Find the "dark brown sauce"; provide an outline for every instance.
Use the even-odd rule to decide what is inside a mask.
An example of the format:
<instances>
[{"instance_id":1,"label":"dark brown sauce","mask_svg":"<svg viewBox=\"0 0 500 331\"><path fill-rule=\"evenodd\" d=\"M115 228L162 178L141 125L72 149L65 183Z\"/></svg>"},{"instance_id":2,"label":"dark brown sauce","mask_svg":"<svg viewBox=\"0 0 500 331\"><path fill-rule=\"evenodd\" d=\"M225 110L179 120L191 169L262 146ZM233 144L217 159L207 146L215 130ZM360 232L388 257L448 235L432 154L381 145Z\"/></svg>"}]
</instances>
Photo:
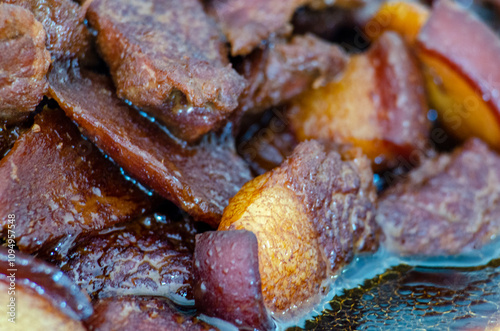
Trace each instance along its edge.
<instances>
[{"instance_id":1,"label":"dark brown sauce","mask_svg":"<svg viewBox=\"0 0 500 331\"><path fill-rule=\"evenodd\" d=\"M459 257L426 259L402 260L381 251L371 257L359 257L347 270L334 281L333 299L326 303L318 316L310 318L292 327L278 327L287 331L306 330L348 330L411 329L440 330L444 329L457 330L481 330L500 326L500 260L499 256L500 242L496 242L477 252ZM363 278L364 273L367 279L352 286Z\"/></svg>"}]
</instances>

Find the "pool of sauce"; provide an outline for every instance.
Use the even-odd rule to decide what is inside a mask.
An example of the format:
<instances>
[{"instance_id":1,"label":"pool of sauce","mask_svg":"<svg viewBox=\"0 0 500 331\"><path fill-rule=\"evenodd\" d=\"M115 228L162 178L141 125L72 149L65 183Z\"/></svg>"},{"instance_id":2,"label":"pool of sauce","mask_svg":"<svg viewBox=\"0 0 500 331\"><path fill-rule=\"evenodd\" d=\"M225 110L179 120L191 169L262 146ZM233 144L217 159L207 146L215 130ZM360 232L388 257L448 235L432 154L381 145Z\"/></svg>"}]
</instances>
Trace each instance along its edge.
<instances>
[{"instance_id":1,"label":"pool of sauce","mask_svg":"<svg viewBox=\"0 0 500 331\"><path fill-rule=\"evenodd\" d=\"M448 330L486 330L500 329L500 241L496 239L493 243L476 252L454 257L416 258L411 259L394 256L382 249L374 255L359 257L335 279L327 301L305 319L297 322L295 326L281 325L277 329L290 331L305 330L377 330L381 329Z\"/></svg>"}]
</instances>

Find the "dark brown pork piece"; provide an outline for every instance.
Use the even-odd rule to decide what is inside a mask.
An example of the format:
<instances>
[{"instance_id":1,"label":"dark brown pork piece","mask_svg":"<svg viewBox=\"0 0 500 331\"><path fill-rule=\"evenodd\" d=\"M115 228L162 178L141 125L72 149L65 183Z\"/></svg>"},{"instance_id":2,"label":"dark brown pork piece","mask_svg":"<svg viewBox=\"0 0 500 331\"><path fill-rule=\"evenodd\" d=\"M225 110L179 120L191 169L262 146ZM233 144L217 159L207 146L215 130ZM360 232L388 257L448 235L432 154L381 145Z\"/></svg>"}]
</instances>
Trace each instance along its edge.
<instances>
[{"instance_id":1,"label":"dark brown pork piece","mask_svg":"<svg viewBox=\"0 0 500 331\"><path fill-rule=\"evenodd\" d=\"M217 329L199 320L195 317L191 317L180 312L176 309L167 301L162 298L126 296L117 298L109 298L97 301L94 306L95 312L90 319L86 321L86 325L90 331L112 331L116 330L125 331L180 331L187 330L192 331L217 330Z\"/></svg>"},{"instance_id":2,"label":"dark brown pork piece","mask_svg":"<svg viewBox=\"0 0 500 331\"><path fill-rule=\"evenodd\" d=\"M418 163L418 158L427 153L430 122L427 118L428 109L424 86L424 81L418 64L411 51L400 36L393 32L386 32L364 53L352 55L348 64L340 79L320 88L308 90L292 101L289 114L290 126L299 140L316 139L328 141L337 144L353 145L360 148L372 160L374 168L378 171L399 166L404 161L409 160L413 163Z\"/></svg>"},{"instance_id":3,"label":"dark brown pork piece","mask_svg":"<svg viewBox=\"0 0 500 331\"><path fill-rule=\"evenodd\" d=\"M85 10L76 3L70 0L0 0L2 2L15 4L23 7L32 12L35 17L43 26L48 36L47 48L55 59L75 57L85 61L93 56L90 39L90 35L84 23L85 15Z\"/></svg>"},{"instance_id":4,"label":"dark brown pork piece","mask_svg":"<svg viewBox=\"0 0 500 331\"><path fill-rule=\"evenodd\" d=\"M219 223L222 212L229 200L252 175L243 160L236 155L233 141L228 137L207 137L195 146L186 146L171 138L161 127L142 116L115 96L111 81L105 76L69 67L57 63L49 75L50 93L71 118L84 130L89 138L93 141L128 172L193 216L197 220L205 221L215 227Z\"/></svg>"},{"instance_id":5,"label":"dark brown pork piece","mask_svg":"<svg viewBox=\"0 0 500 331\"><path fill-rule=\"evenodd\" d=\"M54 110L46 108L42 113L36 116L34 125L20 136L9 153L0 162L0 224L3 239L7 237L8 214L15 214L17 218L15 232L17 245L23 251L30 253L64 242L70 242L82 234L101 229L143 214L152 205L147 195L124 179L119 169L103 156L96 147L82 137L78 129L64 114L60 109Z\"/></svg>"},{"instance_id":6,"label":"dark brown pork piece","mask_svg":"<svg viewBox=\"0 0 500 331\"><path fill-rule=\"evenodd\" d=\"M470 251L481 246L500 234L500 157L489 149L481 140L470 140L462 147L450 154L445 154L426 162L419 168L409 173L408 178L390 189L381 197L376 219L384 231L387 248L404 255L448 255Z\"/></svg>"},{"instance_id":7,"label":"dark brown pork piece","mask_svg":"<svg viewBox=\"0 0 500 331\"><path fill-rule=\"evenodd\" d=\"M258 112L287 101L312 87L318 87L330 82L343 70L347 62L347 57L340 47L321 40L310 33L303 36L295 36L290 41L280 40L270 43L266 48L257 50L247 57L239 64L237 69L247 80L249 84L240 98L239 111L247 111Z\"/></svg>"},{"instance_id":8,"label":"dark brown pork piece","mask_svg":"<svg viewBox=\"0 0 500 331\"><path fill-rule=\"evenodd\" d=\"M196 231L192 223L187 220L183 220L176 222L162 215L157 214L123 225L119 225L104 230L100 233L87 237L68 252L67 260L63 261L62 270L81 287L87 291L92 298L101 298L120 295L150 295L167 297L181 304L193 299L192 288L192 260L194 245L194 239Z\"/></svg>"},{"instance_id":9,"label":"dark brown pork piece","mask_svg":"<svg viewBox=\"0 0 500 331\"><path fill-rule=\"evenodd\" d=\"M279 319L287 320L301 315L310 310L322 297L328 289L326 280L338 273L359 252L374 251L378 245L376 224L374 219L376 194L372 183L373 177L368 159L357 150L343 156L316 141L309 141L299 144L283 164L245 184L235 197L230 200L218 229L219 231L234 230L251 230L257 237L258 242L259 268L265 305ZM226 280L220 279L222 285Z\"/></svg>"},{"instance_id":10,"label":"dark brown pork piece","mask_svg":"<svg viewBox=\"0 0 500 331\"><path fill-rule=\"evenodd\" d=\"M210 0L207 5L210 13L215 17L231 44L231 52L233 56L240 55L247 55L263 41L268 39L271 35L288 35L292 29L289 23L295 10L299 7L309 2L311 0L256 0L252 1L242 0Z\"/></svg>"},{"instance_id":11,"label":"dark brown pork piece","mask_svg":"<svg viewBox=\"0 0 500 331\"><path fill-rule=\"evenodd\" d=\"M109 66L119 96L146 110L166 124L174 134L188 141L193 141L221 123L238 105L238 98L245 85L244 80L231 68L223 38L214 22L207 16L198 0L96 0L91 3L88 13L89 21L98 32L97 43L102 56Z\"/></svg>"},{"instance_id":12,"label":"dark brown pork piece","mask_svg":"<svg viewBox=\"0 0 500 331\"><path fill-rule=\"evenodd\" d=\"M91 316L92 312L92 306L87 296L58 269L42 261L9 248L15 244L7 242L8 248L0 246L0 301L5 307L4 317L0 321L0 330L25 330L42 331L46 330L63 331L82 331L86 330L81 321ZM12 214L8 217L14 227L18 220L17 215Z\"/></svg>"},{"instance_id":13,"label":"dark brown pork piece","mask_svg":"<svg viewBox=\"0 0 500 331\"><path fill-rule=\"evenodd\" d=\"M194 260L195 294L195 303L201 313L225 320L244 330L269 330L274 329L274 324L264 304L262 292L262 285L259 270L258 243L255 234L250 231L240 230L236 231L226 231L206 232L196 236L196 246Z\"/></svg>"},{"instance_id":14,"label":"dark brown pork piece","mask_svg":"<svg viewBox=\"0 0 500 331\"><path fill-rule=\"evenodd\" d=\"M30 12L18 6L0 3L0 47L1 51L0 62L0 120L6 120L10 122L17 122L26 118L35 108L42 99L48 87L47 81L45 77L50 65L50 56L45 47L46 35L42 25L38 22Z\"/></svg>"}]
</instances>

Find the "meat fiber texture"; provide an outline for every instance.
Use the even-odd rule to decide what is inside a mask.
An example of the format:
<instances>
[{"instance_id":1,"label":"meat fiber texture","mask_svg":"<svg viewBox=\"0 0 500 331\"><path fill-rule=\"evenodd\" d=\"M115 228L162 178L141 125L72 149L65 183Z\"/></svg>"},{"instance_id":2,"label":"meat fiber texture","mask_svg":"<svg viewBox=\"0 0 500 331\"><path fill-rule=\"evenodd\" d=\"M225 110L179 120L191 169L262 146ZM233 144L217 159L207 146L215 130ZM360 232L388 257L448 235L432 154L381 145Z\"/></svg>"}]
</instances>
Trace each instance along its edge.
<instances>
[{"instance_id":1,"label":"meat fiber texture","mask_svg":"<svg viewBox=\"0 0 500 331\"><path fill-rule=\"evenodd\" d=\"M451 154L445 154L426 162L419 168L411 172L406 179L388 190L380 199L376 219L384 233L386 246L391 250L404 255L450 255L469 251L480 247L498 235L500 230L500 157L489 149L482 141L473 138Z\"/></svg>"}]
</instances>

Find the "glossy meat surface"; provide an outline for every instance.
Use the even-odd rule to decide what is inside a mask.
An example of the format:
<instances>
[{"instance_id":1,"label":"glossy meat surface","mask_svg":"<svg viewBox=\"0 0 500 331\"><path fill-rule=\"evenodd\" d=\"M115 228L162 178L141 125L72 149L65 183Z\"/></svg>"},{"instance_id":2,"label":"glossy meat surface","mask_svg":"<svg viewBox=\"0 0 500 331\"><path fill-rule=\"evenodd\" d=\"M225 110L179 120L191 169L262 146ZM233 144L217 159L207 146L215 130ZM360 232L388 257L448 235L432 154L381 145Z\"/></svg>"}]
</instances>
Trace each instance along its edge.
<instances>
[{"instance_id":1,"label":"glossy meat surface","mask_svg":"<svg viewBox=\"0 0 500 331\"><path fill-rule=\"evenodd\" d=\"M175 134L186 140L193 141L216 126L236 108L239 96L245 85L244 81L230 66L223 38L213 20L207 16L198 0L168 1L156 0L94 0L89 7L88 18L93 27L98 31L97 42L100 52L109 66L119 96L146 110L163 121Z\"/></svg>"},{"instance_id":2,"label":"glossy meat surface","mask_svg":"<svg viewBox=\"0 0 500 331\"><path fill-rule=\"evenodd\" d=\"M456 254L478 248L500 234L500 157L479 140L470 140L462 147L450 154L445 154L426 162L419 168L411 172L405 180L388 190L380 200L376 218L385 235L386 245L389 249L404 255L441 255Z\"/></svg>"},{"instance_id":3,"label":"glossy meat surface","mask_svg":"<svg viewBox=\"0 0 500 331\"><path fill-rule=\"evenodd\" d=\"M371 183L372 175L368 160L363 156L358 155L349 160L343 160L339 154L326 148L316 141L309 141L298 145L291 156L279 167L247 183L230 202L224 213L219 230L232 230L245 229L255 233L259 242L259 265L263 288L264 301L269 310L275 313L288 313L288 316L298 315L315 303L328 287L323 286L323 280L336 273L351 260L356 252L365 251L374 251L377 247L377 227L374 220L375 204L375 190ZM280 314L278 318L288 318Z\"/></svg>"},{"instance_id":4,"label":"glossy meat surface","mask_svg":"<svg viewBox=\"0 0 500 331\"><path fill-rule=\"evenodd\" d=\"M196 230L190 220L183 220L176 222L163 215L155 214L129 223L106 229L94 235L89 236L79 243L68 254L67 259L62 266L62 270L81 287L87 291L94 299L123 295L150 295L167 297L182 304L193 299L192 288L192 260Z\"/></svg>"},{"instance_id":5,"label":"glossy meat surface","mask_svg":"<svg viewBox=\"0 0 500 331\"><path fill-rule=\"evenodd\" d=\"M26 118L35 108L42 99L44 94L49 89L45 76L48 71L50 63L50 55L45 48L46 34L42 26L30 12L18 6L0 3L0 47L1 51L0 62L0 120L6 120L10 122L17 122Z\"/></svg>"},{"instance_id":6,"label":"glossy meat surface","mask_svg":"<svg viewBox=\"0 0 500 331\"><path fill-rule=\"evenodd\" d=\"M240 229L235 231L225 231L207 232L197 235L194 259L195 297L196 305L199 311L209 316L213 316L228 321L242 329L272 330L274 325L263 302L261 278L259 271L258 242L254 233Z\"/></svg>"},{"instance_id":7,"label":"glossy meat surface","mask_svg":"<svg viewBox=\"0 0 500 331\"><path fill-rule=\"evenodd\" d=\"M250 172L243 160L235 154L232 139L228 137L207 137L196 146L185 146L175 140L159 126L151 122L115 96L111 81L107 77L63 65L55 65L49 76L51 95L57 100L68 116L80 125L86 135L127 171L143 183L149 186L190 214L197 220L206 222L214 226L218 225L222 212L228 201L251 176Z\"/></svg>"},{"instance_id":8,"label":"glossy meat surface","mask_svg":"<svg viewBox=\"0 0 500 331\"><path fill-rule=\"evenodd\" d=\"M5 247L0 247L0 302L6 306L6 317L0 321L0 329L5 330L28 330L41 331L45 330L64 331L81 331L86 330L80 321L87 318L94 312L87 296L58 269L40 260ZM15 324L8 320L7 316L14 319ZM14 226L16 222L15 216L13 220ZM14 315L8 314L12 311ZM14 305L9 306L13 301Z\"/></svg>"},{"instance_id":9,"label":"glossy meat surface","mask_svg":"<svg viewBox=\"0 0 500 331\"><path fill-rule=\"evenodd\" d=\"M17 218L16 229L16 239L18 247L25 252L32 253L43 248L47 248L61 241L70 241L83 234L110 226L121 221L125 221L143 214L151 205L150 198L131 183L125 180L119 169L102 155L95 146L83 138L77 128L64 114L60 109L52 109L46 108L42 113L36 116L34 126L21 135L10 152L0 162L0 222L3 233L6 234L7 222L7 214L15 214Z\"/></svg>"},{"instance_id":10,"label":"glossy meat surface","mask_svg":"<svg viewBox=\"0 0 500 331\"><path fill-rule=\"evenodd\" d=\"M341 144L350 144L362 148L364 152L378 168L396 167L401 158L408 158L414 153L425 154L427 140L430 128L430 124L426 116L428 109L426 102L423 78L417 62L401 37L392 32L386 32L373 44L367 53L353 55L348 66L340 80L329 84L322 88L306 92L293 101L291 108L291 126L299 140L312 139L322 139Z\"/></svg>"},{"instance_id":11,"label":"glossy meat surface","mask_svg":"<svg viewBox=\"0 0 500 331\"><path fill-rule=\"evenodd\" d=\"M239 64L237 69L248 80L248 85L240 99L239 111L245 111L258 112L285 102L310 88L317 88L335 79L338 74L343 70L348 60L343 50L336 45L323 41L310 33L303 36L295 36L290 41L278 40L270 43L267 47L255 51L247 57Z\"/></svg>"},{"instance_id":12,"label":"glossy meat surface","mask_svg":"<svg viewBox=\"0 0 500 331\"><path fill-rule=\"evenodd\" d=\"M11 3L21 6L32 12L35 17L43 26L48 36L47 43L47 48L53 57L57 59L77 57L84 61L93 56L91 46L90 35L84 23L85 15L85 10L71 0L1 0L2 2Z\"/></svg>"},{"instance_id":13,"label":"glossy meat surface","mask_svg":"<svg viewBox=\"0 0 500 331\"><path fill-rule=\"evenodd\" d=\"M215 331L215 328L195 318L183 314L170 305L167 301L159 298L149 297L140 297L127 296L118 298L109 298L97 301L94 307L96 312L86 323L89 330L102 331L110 331L114 330L127 331L182 331L186 330L193 331L211 330Z\"/></svg>"}]
</instances>

